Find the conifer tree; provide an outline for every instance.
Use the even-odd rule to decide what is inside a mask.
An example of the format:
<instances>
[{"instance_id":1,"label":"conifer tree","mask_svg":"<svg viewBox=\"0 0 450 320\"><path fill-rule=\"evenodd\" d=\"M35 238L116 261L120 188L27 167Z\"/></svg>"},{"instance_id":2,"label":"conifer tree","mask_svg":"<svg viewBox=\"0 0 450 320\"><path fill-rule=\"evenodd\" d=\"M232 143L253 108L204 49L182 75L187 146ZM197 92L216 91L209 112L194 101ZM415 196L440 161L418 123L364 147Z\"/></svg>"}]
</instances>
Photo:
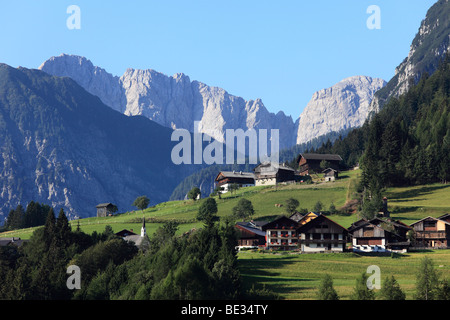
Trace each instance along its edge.
<instances>
[{"instance_id":1,"label":"conifer tree","mask_svg":"<svg viewBox=\"0 0 450 320\"><path fill-rule=\"evenodd\" d=\"M363 272L360 277L357 278L353 294L352 295L352 300L374 300L375 298L374 292L368 288L367 283L368 275L364 272Z\"/></svg>"},{"instance_id":2,"label":"conifer tree","mask_svg":"<svg viewBox=\"0 0 450 320\"><path fill-rule=\"evenodd\" d=\"M416 284L416 294L415 296L416 300L434 300L437 296L439 289L439 276L438 272L434 268L432 259L425 257L421 260L420 266L418 270Z\"/></svg>"},{"instance_id":3,"label":"conifer tree","mask_svg":"<svg viewBox=\"0 0 450 320\"><path fill-rule=\"evenodd\" d=\"M380 291L380 297L385 300L405 300L405 294L404 294L394 276L393 275L390 277L386 277L384 282Z\"/></svg>"},{"instance_id":4,"label":"conifer tree","mask_svg":"<svg viewBox=\"0 0 450 320\"><path fill-rule=\"evenodd\" d=\"M339 300L339 297L333 286L333 281L330 275L326 274L321 281L320 286L319 284L318 292L317 296L318 300Z\"/></svg>"}]
</instances>

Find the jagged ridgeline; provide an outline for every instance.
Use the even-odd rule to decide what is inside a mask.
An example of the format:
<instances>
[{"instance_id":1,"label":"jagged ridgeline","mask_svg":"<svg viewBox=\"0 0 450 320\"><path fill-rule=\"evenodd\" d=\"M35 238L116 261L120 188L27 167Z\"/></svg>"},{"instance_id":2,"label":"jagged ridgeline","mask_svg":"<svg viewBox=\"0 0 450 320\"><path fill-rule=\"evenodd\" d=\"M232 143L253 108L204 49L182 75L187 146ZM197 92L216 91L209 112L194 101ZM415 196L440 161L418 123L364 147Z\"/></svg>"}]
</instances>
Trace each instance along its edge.
<instances>
[{"instance_id":1,"label":"jagged ridgeline","mask_svg":"<svg viewBox=\"0 0 450 320\"><path fill-rule=\"evenodd\" d=\"M174 165L171 159L171 151L176 142L171 141L172 129L164 127L142 116L126 116L103 104L98 97L90 94L71 79L51 76L42 71L16 68L0 64L0 212L3 219L11 208L15 208L19 204L25 205L32 200L58 208L63 208L70 217L76 214L82 217L95 215L95 207L98 203L111 202L117 205L120 212L134 208L130 205L137 196L148 195L153 203L167 200L173 190L183 178L199 168L195 166Z\"/></svg>"},{"instance_id":2,"label":"jagged ridgeline","mask_svg":"<svg viewBox=\"0 0 450 320\"><path fill-rule=\"evenodd\" d=\"M424 74L432 75L438 67L440 61L450 47L450 5L448 0L438 0L427 12L427 14L411 44L409 55L401 63L395 70L395 76L389 81L385 87L376 92L371 105L371 112L378 112L391 97L398 97L402 94L406 93L410 87L418 82Z\"/></svg>"},{"instance_id":3,"label":"jagged ridgeline","mask_svg":"<svg viewBox=\"0 0 450 320\"><path fill-rule=\"evenodd\" d=\"M361 166L364 172L363 177L363 183L372 190L378 190L383 187L403 185L421 184L437 182L447 182L450 178L450 111L449 107L450 91L450 60L448 54L441 62L436 72L430 77L424 74L419 82L398 98L392 97L381 111L377 114L362 127L354 130L345 138L337 141L329 148L320 147L317 151L342 154L343 158L349 155L362 154L361 161Z\"/></svg>"}]
</instances>

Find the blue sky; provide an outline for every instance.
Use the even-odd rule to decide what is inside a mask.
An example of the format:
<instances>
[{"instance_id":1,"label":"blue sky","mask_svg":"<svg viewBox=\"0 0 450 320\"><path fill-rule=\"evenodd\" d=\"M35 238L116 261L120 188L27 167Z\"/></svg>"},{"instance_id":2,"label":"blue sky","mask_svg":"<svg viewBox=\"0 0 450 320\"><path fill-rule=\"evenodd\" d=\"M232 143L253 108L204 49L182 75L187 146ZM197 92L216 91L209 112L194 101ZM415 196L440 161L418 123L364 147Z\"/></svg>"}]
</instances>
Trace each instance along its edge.
<instances>
[{"instance_id":1,"label":"blue sky","mask_svg":"<svg viewBox=\"0 0 450 320\"><path fill-rule=\"evenodd\" d=\"M56 0L52 1L19 0L0 3L0 62L16 67L36 68L48 58L62 53L82 55L114 75L120 76L128 68L153 69L168 75L183 72L193 80L220 87L247 100L261 98L268 110L274 112L283 111L296 120L316 90L329 87L348 76L365 75L389 80L394 74L395 67L407 56L411 42L428 10L437 0L313 0L280 1L250 0L210 1L196 0L96 1ZM81 30L69 30L66 25L68 5L78 5L81 11ZM370 15L366 11L370 5L377 5L381 12L381 29L368 30L366 22Z\"/></svg>"}]
</instances>

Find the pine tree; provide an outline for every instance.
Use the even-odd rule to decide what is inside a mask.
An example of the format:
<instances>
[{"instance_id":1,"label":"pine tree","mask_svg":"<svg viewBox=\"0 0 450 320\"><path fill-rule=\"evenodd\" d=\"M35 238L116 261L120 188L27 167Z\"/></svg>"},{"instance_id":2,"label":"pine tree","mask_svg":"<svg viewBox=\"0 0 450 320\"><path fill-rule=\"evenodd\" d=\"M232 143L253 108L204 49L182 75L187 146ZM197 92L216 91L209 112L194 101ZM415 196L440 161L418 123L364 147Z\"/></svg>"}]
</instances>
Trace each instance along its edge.
<instances>
[{"instance_id":1,"label":"pine tree","mask_svg":"<svg viewBox=\"0 0 450 320\"><path fill-rule=\"evenodd\" d=\"M390 277L386 277L384 282L380 291L380 297L385 300L405 300L405 294L404 294L394 276L393 275Z\"/></svg>"},{"instance_id":2,"label":"pine tree","mask_svg":"<svg viewBox=\"0 0 450 320\"><path fill-rule=\"evenodd\" d=\"M23 207L19 204L16 208L15 210L11 210L8 215L7 220L6 227L10 230L19 229L23 227L24 217L25 213Z\"/></svg>"},{"instance_id":3,"label":"pine tree","mask_svg":"<svg viewBox=\"0 0 450 320\"><path fill-rule=\"evenodd\" d=\"M375 298L374 292L367 287L367 281L368 277L366 273L364 272L363 272L360 277L357 278L353 294L351 296L353 300L374 300Z\"/></svg>"},{"instance_id":4,"label":"pine tree","mask_svg":"<svg viewBox=\"0 0 450 320\"><path fill-rule=\"evenodd\" d=\"M63 209L61 207L58 217L56 221L56 229L55 227L56 235L57 239L61 242L61 245L65 247L70 241L71 228Z\"/></svg>"},{"instance_id":5,"label":"pine tree","mask_svg":"<svg viewBox=\"0 0 450 320\"><path fill-rule=\"evenodd\" d=\"M326 274L322 280L319 286L318 290L318 294L317 296L318 300L339 300L339 297L333 286L333 281L330 275Z\"/></svg>"},{"instance_id":6,"label":"pine tree","mask_svg":"<svg viewBox=\"0 0 450 320\"><path fill-rule=\"evenodd\" d=\"M48 213L44 227L44 231L43 238L46 248L49 248L55 237L56 233L56 220L53 208L51 208Z\"/></svg>"},{"instance_id":7,"label":"pine tree","mask_svg":"<svg viewBox=\"0 0 450 320\"><path fill-rule=\"evenodd\" d=\"M433 300L437 297L439 282L439 276L438 272L434 269L432 260L428 257L424 257L421 261L420 266L418 270L416 284L416 300Z\"/></svg>"}]
</instances>

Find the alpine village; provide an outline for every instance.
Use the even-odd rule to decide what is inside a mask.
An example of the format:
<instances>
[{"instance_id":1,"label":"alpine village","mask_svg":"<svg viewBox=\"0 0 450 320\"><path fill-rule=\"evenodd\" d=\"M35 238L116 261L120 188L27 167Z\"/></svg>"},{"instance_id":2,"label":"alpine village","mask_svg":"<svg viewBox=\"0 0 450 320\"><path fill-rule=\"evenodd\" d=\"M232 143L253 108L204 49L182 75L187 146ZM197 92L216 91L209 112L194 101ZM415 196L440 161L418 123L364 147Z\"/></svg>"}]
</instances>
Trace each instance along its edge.
<instances>
[{"instance_id":1,"label":"alpine village","mask_svg":"<svg viewBox=\"0 0 450 320\"><path fill-rule=\"evenodd\" d=\"M0 151L12 156L0 164L1 178L11 173L0 185L1 197L10 194L10 203L0 227L0 300L450 300L450 76L450 5L447 0L439 0L429 10L411 46L411 52L396 70L396 76L375 93L371 104L373 111L361 126L317 137L309 142L282 149L278 161L190 166L175 165L170 162L170 147L160 145L164 139L170 140L170 131L146 119L118 114L71 79L48 74L44 71L0 65ZM29 162L26 152L44 153L50 144L62 149L36 162L35 176L20 178L21 171ZM15 138L19 131L38 119L45 119L56 128L36 123L36 142ZM58 189L59 202L48 203L44 200L57 193L59 181L75 184L77 189ZM41 181L47 177L50 193L21 186ZM135 148L121 138L121 133L136 137L141 144ZM75 112L91 113L98 109L95 119L86 123ZM109 178L100 182L102 192L88 183L103 174ZM111 163L94 158L109 148ZM53 172L53 160L69 155ZM53 138L62 132L71 145L63 148L64 140ZM128 202L124 205L121 197L113 196L113 189L119 189ZM91 159L99 170L94 172L84 159ZM135 193L139 186L146 186L147 194ZM76 209L94 197L85 211ZM371 275L378 276L372 287L368 285ZM174 188L167 182L178 180ZM91 138L98 131L98 141ZM162 194L169 195L161 202ZM82 109L86 103L92 108Z\"/></svg>"}]
</instances>

